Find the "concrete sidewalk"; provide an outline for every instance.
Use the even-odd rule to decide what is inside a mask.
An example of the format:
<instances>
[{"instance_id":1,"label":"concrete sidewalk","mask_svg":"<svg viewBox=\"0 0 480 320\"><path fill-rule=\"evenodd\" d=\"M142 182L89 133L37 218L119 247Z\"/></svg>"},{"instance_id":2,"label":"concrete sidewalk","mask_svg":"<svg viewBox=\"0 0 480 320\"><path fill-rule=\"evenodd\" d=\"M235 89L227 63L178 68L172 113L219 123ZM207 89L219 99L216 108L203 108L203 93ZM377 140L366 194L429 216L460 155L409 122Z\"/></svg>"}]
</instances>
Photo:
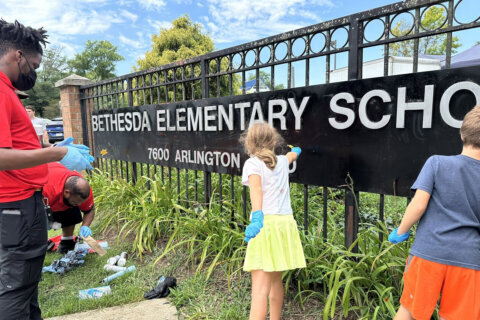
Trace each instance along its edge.
<instances>
[{"instance_id":1,"label":"concrete sidewalk","mask_svg":"<svg viewBox=\"0 0 480 320\"><path fill-rule=\"evenodd\" d=\"M169 303L167 299L153 299L126 305L96 310L50 318L45 320L129 320L133 319L138 320L177 320L178 318L176 308Z\"/></svg>"}]
</instances>

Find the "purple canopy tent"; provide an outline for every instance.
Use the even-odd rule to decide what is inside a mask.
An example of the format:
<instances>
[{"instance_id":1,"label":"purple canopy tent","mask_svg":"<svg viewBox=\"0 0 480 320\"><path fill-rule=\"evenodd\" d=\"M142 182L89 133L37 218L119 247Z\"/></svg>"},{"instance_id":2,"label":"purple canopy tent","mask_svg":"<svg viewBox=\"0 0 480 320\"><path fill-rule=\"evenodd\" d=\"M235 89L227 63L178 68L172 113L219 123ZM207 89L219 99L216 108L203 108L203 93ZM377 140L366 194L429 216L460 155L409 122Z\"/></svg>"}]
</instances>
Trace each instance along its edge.
<instances>
[{"instance_id":1,"label":"purple canopy tent","mask_svg":"<svg viewBox=\"0 0 480 320\"><path fill-rule=\"evenodd\" d=\"M476 45L471 48L461 52L451 58L451 68L467 67L469 66L480 65L480 44ZM419 54L419 58L433 59L441 61L442 69L445 69L445 61L446 55L435 55Z\"/></svg>"},{"instance_id":2,"label":"purple canopy tent","mask_svg":"<svg viewBox=\"0 0 480 320\"><path fill-rule=\"evenodd\" d=\"M459 53L451 58L451 68L467 67L468 66L480 65L480 44L477 45L469 49ZM444 60L442 63L442 68L444 64Z\"/></svg>"}]
</instances>

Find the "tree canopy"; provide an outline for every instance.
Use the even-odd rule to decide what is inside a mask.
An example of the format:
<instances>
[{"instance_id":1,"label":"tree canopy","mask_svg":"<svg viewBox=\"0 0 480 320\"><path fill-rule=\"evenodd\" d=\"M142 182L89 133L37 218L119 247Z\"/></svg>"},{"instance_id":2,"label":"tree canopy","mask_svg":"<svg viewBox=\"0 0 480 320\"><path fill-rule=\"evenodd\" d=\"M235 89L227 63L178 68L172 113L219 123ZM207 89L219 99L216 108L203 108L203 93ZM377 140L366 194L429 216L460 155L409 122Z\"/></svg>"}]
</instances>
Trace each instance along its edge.
<instances>
[{"instance_id":1,"label":"tree canopy","mask_svg":"<svg viewBox=\"0 0 480 320\"><path fill-rule=\"evenodd\" d=\"M116 62L124 60L124 57L118 53L118 48L107 40L92 41L88 40L85 45L85 49L80 53L75 55L74 59L68 61L68 65L73 73L86 77L95 81L103 80L115 77L116 76L114 72L116 64Z\"/></svg>"},{"instance_id":2,"label":"tree canopy","mask_svg":"<svg viewBox=\"0 0 480 320\"><path fill-rule=\"evenodd\" d=\"M441 34L432 36L420 38L419 47L419 54L440 55L445 55L447 46L447 34ZM422 18L421 24L421 28L425 30L435 30L441 27L446 18L446 13L444 7L434 6L428 8ZM408 40L406 41L401 41L390 44L390 55L399 56L409 57L413 56L414 50L414 40ZM399 20L391 30L394 36L403 36L410 32L411 26L404 20ZM456 53L458 49L461 45L457 36L452 36L452 54ZM446 27L446 22L442 27Z\"/></svg>"},{"instance_id":3,"label":"tree canopy","mask_svg":"<svg viewBox=\"0 0 480 320\"><path fill-rule=\"evenodd\" d=\"M187 14L172 21L172 27L168 29L161 27L159 34L152 35L152 46L151 50L146 52L145 58L137 61L137 66L136 70L142 70L201 55L214 51L214 44L210 37L206 34L202 33L202 28L200 24L193 23Z\"/></svg>"}]
</instances>

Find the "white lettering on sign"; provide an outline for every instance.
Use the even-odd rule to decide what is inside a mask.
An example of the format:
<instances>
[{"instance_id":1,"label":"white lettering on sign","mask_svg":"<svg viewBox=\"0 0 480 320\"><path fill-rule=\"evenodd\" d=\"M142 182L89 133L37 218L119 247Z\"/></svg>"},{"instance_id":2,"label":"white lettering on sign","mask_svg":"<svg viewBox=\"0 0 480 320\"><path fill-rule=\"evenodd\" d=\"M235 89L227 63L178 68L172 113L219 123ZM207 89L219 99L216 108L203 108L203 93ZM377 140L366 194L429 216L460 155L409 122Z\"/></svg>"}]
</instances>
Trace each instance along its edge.
<instances>
[{"instance_id":1,"label":"white lettering on sign","mask_svg":"<svg viewBox=\"0 0 480 320\"><path fill-rule=\"evenodd\" d=\"M158 109L155 113L154 128L159 132L172 131L205 131L210 132L228 130L244 130L256 122L268 120L269 124L279 121L281 130L287 130L287 113L290 111L295 120L295 130L301 130L302 124L302 117L307 107L310 96L306 96L298 101L294 98L282 99L275 99L269 100L266 109L268 114L264 113L264 107L260 101L250 102L241 102L233 104L229 104L227 109L224 105L214 105L186 108L186 107ZM92 127L94 131L152 131L152 125L147 111L132 111L107 114L92 115ZM251 107L251 113L247 112ZM237 121L234 120L237 115Z\"/></svg>"},{"instance_id":2,"label":"white lettering on sign","mask_svg":"<svg viewBox=\"0 0 480 320\"><path fill-rule=\"evenodd\" d=\"M287 130L287 116L294 117L294 130L301 130L304 113L309 105L311 96L305 96L300 98L279 98L268 100L267 105L262 105L261 101L231 103L227 107L223 105L213 105L194 107L163 108L156 111L151 120L147 111L134 111L92 115L92 128L94 132L124 131L129 132L152 131L152 123L157 132L174 131L205 131L209 132L229 130L244 130L255 122L265 121L283 130ZM418 99L407 99L408 89L400 86L396 91L396 100L388 91L381 89L369 90L360 97L356 97L350 92L340 92L333 95L329 102L329 107L333 114L328 117L328 124L338 130L344 130L350 128L355 122L358 113L360 124L369 129L376 130L386 127L391 121L393 115L395 115L395 127L401 129L405 128L406 117L413 112L422 112L422 128L432 128L433 118L435 85L429 84L424 86L424 92L422 97ZM439 105L441 119L450 127L459 128L463 121L455 118L451 115L450 104L453 96L458 92L464 90L472 92L476 99L477 104L480 104L480 85L470 81L464 81L453 84L442 93ZM385 107L383 111L374 110L382 116L378 121L369 117L369 103L377 97ZM211 162L210 154L201 161ZM391 104L396 102L396 110Z\"/></svg>"},{"instance_id":3,"label":"white lettering on sign","mask_svg":"<svg viewBox=\"0 0 480 320\"><path fill-rule=\"evenodd\" d=\"M235 105L235 109L239 109L240 111L240 130L245 130L245 108L250 107L250 102L244 102L242 103L236 103Z\"/></svg>"},{"instance_id":4,"label":"white lettering on sign","mask_svg":"<svg viewBox=\"0 0 480 320\"><path fill-rule=\"evenodd\" d=\"M125 131L131 131L133 127L132 122L132 113L126 113L125 116L125 123L126 123L125 127Z\"/></svg>"},{"instance_id":5,"label":"white lettering on sign","mask_svg":"<svg viewBox=\"0 0 480 320\"><path fill-rule=\"evenodd\" d=\"M203 130L202 111L200 107L198 108L188 108L187 111L188 131L201 131Z\"/></svg>"},{"instance_id":6,"label":"white lettering on sign","mask_svg":"<svg viewBox=\"0 0 480 320\"><path fill-rule=\"evenodd\" d=\"M263 122L264 120L263 111L262 113L260 101L259 103L257 100L253 105L251 117L250 118L249 127L253 125L254 123L259 122Z\"/></svg>"},{"instance_id":7,"label":"white lettering on sign","mask_svg":"<svg viewBox=\"0 0 480 320\"><path fill-rule=\"evenodd\" d=\"M106 114L92 115L92 127L93 131L98 131L102 132L109 131L152 131L151 125L147 111L139 112L141 111L132 111L134 112L120 113Z\"/></svg>"},{"instance_id":8,"label":"white lettering on sign","mask_svg":"<svg viewBox=\"0 0 480 320\"><path fill-rule=\"evenodd\" d=\"M434 85L426 85L425 88L424 101L414 102L406 102L406 88L402 87L398 88L397 114L396 123L396 128L405 128L405 112L413 110L419 110L423 111L423 128L431 128L432 124Z\"/></svg>"},{"instance_id":9,"label":"white lettering on sign","mask_svg":"<svg viewBox=\"0 0 480 320\"><path fill-rule=\"evenodd\" d=\"M184 150L176 150L175 155L175 162L191 164L203 165L214 166L222 166L228 168L235 168L240 169L240 153L233 153L217 151L190 150L182 149Z\"/></svg>"},{"instance_id":10,"label":"white lettering on sign","mask_svg":"<svg viewBox=\"0 0 480 320\"><path fill-rule=\"evenodd\" d=\"M170 154L169 149L165 148L147 148L147 149L149 153L148 159L152 160L167 161L169 160L169 156Z\"/></svg>"},{"instance_id":11,"label":"white lettering on sign","mask_svg":"<svg viewBox=\"0 0 480 320\"><path fill-rule=\"evenodd\" d=\"M422 111L423 115L422 128L427 129L432 128L434 104L434 85L426 85L424 88L424 96L422 101L413 101L407 102L407 88L403 87L399 87L397 93L396 124L396 128L405 128L405 119L409 111ZM476 105L480 104L480 85L468 81L464 81L452 85L443 92L440 102L440 114L443 121L451 127L457 128L461 127L462 121L453 118L450 112L450 102L454 94L461 90L466 90L472 92L476 99ZM339 130L343 130L352 126L356 116L354 108L338 105L339 101L345 100L347 104L351 104L355 103L355 97L350 93L346 92L342 92L334 95L330 101L330 108L336 115L342 115L347 118L343 121L337 120L335 116L329 117L328 121L332 127ZM381 98L384 103L391 103L392 99L389 93L384 90L375 89L367 92L361 97L358 109L359 117L361 124L370 129L380 129L386 126L391 120L391 114L384 114L380 120L375 122L370 119L367 114L367 107L369 100L375 97Z\"/></svg>"},{"instance_id":12,"label":"white lettering on sign","mask_svg":"<svg viewBox=\"0 0 480 320\"><path fill-rule=\"evenodd\" d=\"M307 104L310 97L308 96L307 96L303 98L301 102L300 107L297 107L295 100L296 99L290 98L288 100L289 104L294 115L295 119L295 130L300 130L301 128L301 117L302 115L305 110Z\"/></svg>"},{"instance_id":13,"label":"white lettering on sign","mask_svg":"<svg viewBox=\"0 0 480 320\"><path fill-rule=\"evenodd\" d=\"M217 127L213 124L211 122L215 121L216 117L213 113L212 115L212 111L215 111L217 108L217 106L208 106L204 107L204 115L205 127L204 125L205 131L216 131Z\"/></svg>"},{"instance_id":14,"label":"white lettering on sign","mask_svg":"<svg viewBox=\"0 0 480 320\"><path fill-rule=\"evenodd\" d=\"M176 109L176 126L178 131L186 131L187 129L183 122L186 121L186 116L182 115L182 114L186 112L186 109L184 108L180 108Z\"/></svg>"},{"instance_id":15,"label":"white lettering on sign","mask_svg":"<svg viewBox=\"0 0 480 320\"><path fill-rule=\"evenodd\" d=\"M92 115L92 130L95 132L99 131L98 124L98 116L96 115Z\"/></svg>"},{"instance_id":16,"label":"white lettering on sign","mask_svg":"<svg viewBox=\"0 0 480 320\"><path fill-rule=\"evenodd\" d=\"M218 109L219 114L218 129L219 131L223 131L223 124L225 124L229 131L233 130L234 126L233 109L233 105L229 104L228 114L226 111L224 106L219 104Z\"/></svg>"},{"instance_id":17,"label":"white lettering on sign","mask_svg":"<svg viewBox=\"0 0 480 320\"><path fill-rule=\"evenodd\" d=\"M157 110L157 131L166 131L166 127L162 124L165 123L165 117L164 119L165 110L163 109L159 109L161 110Z\"/></svg>"},{"instance_id":18,"label":"white lettering on sign","mask_svg":"<svg viewBox=\"0 0 480 320\"><path fill-rule=\"evenodd\" d=\"M368 92L362 98L359 105L359 117L362 124L366 127L370 129L380 129L386 126L390 120L391 115L384 115L380 121L374 122L369 119L367 113L367 104L373 97L377 97L381 98L383 102L391 102L391 97L386 91L382 90L373 90Z\"/></svg>"},{"instance_id":19,"label":"white lettering on sign","mask_svg":"<svg viewBox=\"0 0 480 320\"><path fill-rule=\"evenodd\" d=\"M355 99L352 94L344 92L336 94L331 100L330 103L330 107L333 112L343 115L348 118L343 122L338 121L335 117L331 117L328 119L330 124L333 128L341 130L349 128L353 123L355 119L355 113L352 109L339 106L338 103L339 100L344 100L350 104L355 102Z\"/></svg>"},{"instance_id":20,"label":"white lettering on sign","mask_svg":"<svg viewBox=\"0 0 480 320\"><path fill-rule=\"evenodd\" d=\"M286 119L285 114L287 110L287 103L285 100L281 99L273 99L275 100L270 100L268 106L268 123L273 126L274 126L273 119L279 119L280 123L280 129L283 130L287 130L286 125ZM274 106L280 106L281 108L280 112L275 112L274 110Z\"/></svg>"},{"instance_id":21,"label":"white lettering on sign","mask_svg":"<svg viewBox=\"0 0 480 320\"><path fill-rule=\"evenodd\" d=\"M473 93L476 99L476 105L480 105L480 87L478 84L468 81L462 81L464 82L459 82L451 86L446 90L442 96L440 103L440 111L442 118L445 122L448 125L455 128L460 128L463 121L453 118L450 112L450 101L453 95L457 92L461 90L465 90L469 91Z\"/></svg>"}]
</instances>

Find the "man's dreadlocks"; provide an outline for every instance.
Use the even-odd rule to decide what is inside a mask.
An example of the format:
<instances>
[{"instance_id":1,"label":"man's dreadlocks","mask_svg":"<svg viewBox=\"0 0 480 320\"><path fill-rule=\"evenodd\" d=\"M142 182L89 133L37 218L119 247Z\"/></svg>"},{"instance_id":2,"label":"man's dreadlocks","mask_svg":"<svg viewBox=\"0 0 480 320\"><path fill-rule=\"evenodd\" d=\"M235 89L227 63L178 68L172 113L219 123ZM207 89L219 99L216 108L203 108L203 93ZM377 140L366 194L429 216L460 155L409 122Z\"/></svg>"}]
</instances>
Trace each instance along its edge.
<instances>
[{"instance_id":1,"label":"man's dreadlocks","mask_svg":"<svg viewBox=\"0 0 480 320\"><path fill-rule=\"evenodd\" d=\"M25 54L32 53L39 53L43 55L43 50L41 45L45 46L49 42L45 40L49 37L46 34L46 30L42 28L36 29L30 27L26 27L17 21L13 23L9 23L2 19L0 19L0 57L2 57L10 50L22 50Z\"/></svg>"}]
</instances>

